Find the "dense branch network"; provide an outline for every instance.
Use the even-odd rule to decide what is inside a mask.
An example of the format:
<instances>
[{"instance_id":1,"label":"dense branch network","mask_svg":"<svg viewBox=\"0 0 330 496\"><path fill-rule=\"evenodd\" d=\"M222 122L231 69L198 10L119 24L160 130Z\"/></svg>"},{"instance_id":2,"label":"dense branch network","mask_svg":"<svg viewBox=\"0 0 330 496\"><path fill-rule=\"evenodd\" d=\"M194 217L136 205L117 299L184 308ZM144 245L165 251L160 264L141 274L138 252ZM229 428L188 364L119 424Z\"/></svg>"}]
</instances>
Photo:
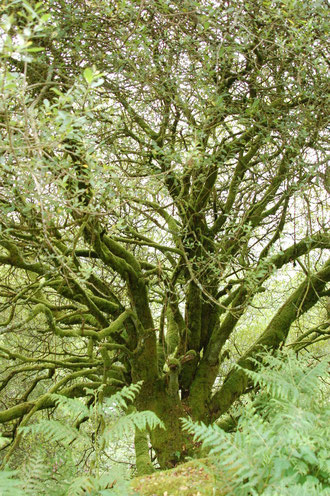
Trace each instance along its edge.
<instances>
[{"instance_id":1,"label":"dense branch network","mask_svg":"<svg viewBox=\"0 0 330 496\"><path fill-rule=\"evenodd\" d=\"M24 45L19 56L9 50L0 74L3 91L1 116L0 261L2 273L0 339L2 410L0 422L12 422L13 434L25 415L54 405L45 388L69 397L90 395L104 384L106 395L129 383L144 380L137 406L141 409L150 408L166 421L169 411L177 411L176 427L182 414L209 422L220 417L249 386L244 370L230 369L220 389L216 389L222 353L255 301L281 271L302 272L291 293L265 328L252 338L255 342L237 361L244 368L252 367L250 359L263 347L276 350L286 342L292 324L325 297L330 271L323 252L330 246L325 207L328 171L325 162L327 108L325 104L326 78L322 30L308 20L311 14L319 18L323 7L312 4L286 8L279 2L254 6L237 0L235 6L189 3L127 2L116 9L91 1L87 12L84 2L49 1L43 8L51 15L55 29L37 12L19 18L12 5L13 22L7 33L12 38L29 25L33 46L46 48L32 57ZM323 322L305 331L293 346L302 350L309 336L328 336L328 327ZM161 464L173 463L163 454L165 441L155 435L152 441ZM165 442L175 451L176 426Z\"/></svg>"}]
</instances>

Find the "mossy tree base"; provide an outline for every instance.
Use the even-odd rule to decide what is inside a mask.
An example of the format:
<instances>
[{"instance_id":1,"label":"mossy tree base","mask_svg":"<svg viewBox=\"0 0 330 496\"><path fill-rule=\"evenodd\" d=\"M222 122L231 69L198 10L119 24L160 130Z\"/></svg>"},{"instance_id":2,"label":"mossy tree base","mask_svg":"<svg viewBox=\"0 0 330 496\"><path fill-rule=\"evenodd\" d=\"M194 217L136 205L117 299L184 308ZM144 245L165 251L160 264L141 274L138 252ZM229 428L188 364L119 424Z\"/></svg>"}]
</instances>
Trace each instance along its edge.
<instances>
[{"instance_id":1,"label":"mossy tree base","mask_svg":"<svg viewBox=\"0 0 330 496\"><path fill-rule=\"evenodd\" d=\"M230 481L225 474L221 474L216 478L212 469L212 461L209 459L202 459L188 462L168 471L157 472L153 475L135 478L131 483L132 495L147 496L164 496L165 493L171 496L221 496L230 495Z\"/></svg>"}]
</instances>

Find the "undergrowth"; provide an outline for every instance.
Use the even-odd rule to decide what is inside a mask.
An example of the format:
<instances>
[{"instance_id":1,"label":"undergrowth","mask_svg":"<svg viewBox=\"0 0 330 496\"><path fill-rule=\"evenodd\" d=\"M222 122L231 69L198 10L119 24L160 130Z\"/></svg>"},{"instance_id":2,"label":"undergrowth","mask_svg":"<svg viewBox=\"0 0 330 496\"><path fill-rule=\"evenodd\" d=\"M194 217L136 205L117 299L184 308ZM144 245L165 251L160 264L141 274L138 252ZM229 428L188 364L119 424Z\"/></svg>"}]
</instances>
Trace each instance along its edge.
<instances>
[{"instance_id":1,"label":"undergrowth","mask_svg":"<svg viewBox=\"0 0 330 496\"><path fill-rule=\"evenodd\" d=\"M330 462L328 445L330 437L330 417L329 402L326 395L325 384L329 360L324 360L316 364L309 355L297 358L293 352L274 355L260 355L256 371L245 371L256 387L256 393L245 405L234 433L227 433L216 425L207 426L202 423L195 423L188 419L182 419L183 428L189 432L210 451L210 455L214 457L215 475L220 474L219 486L227 485L228 494L239 496L323 496L330 495Z\"/></svg>"},{"instance_id":2,"label":"undergrowth","mask_svg":"<svg viewBox=\"0 0 330 496\"><path fill-rule=\"evenodd\" d=\"M149 411L137 412L131 409L131 413L123 414L128 411L128 403L132 403L141 386L141 382L122 389L109 398L95 401L92 405L88 406L78 399L72 399L57 395L52 395L60 411L60 420L43 420L37 423L21 428L21 432L24 436L34 440L36 447L28 456L20 469L15 471L7 470L0 472L0 496L9 496L120 496L129 494L129 484L130 472L115 464L110 468L103 469L102 457L111 444L127 435L132 434L135 428L143 431L157 427L163 427L162 423L154 413ZM91 430L93 441L93 456L87 472L77 470L74 455L77 451L83 451L90 444ZM77 428L83 419L90 429ZM52 451L49 447L55 447L56 456L50 455ZM103 391L99 391L101 397Z\"/></svg>"},{"instance_id":3,"label":"undergrowth","mask_svg":"<svg viewBox=\"0 0 330 496\"><path fill-rule=\"evenodd\" d=\"M240 496L330 496L330 463L328 445L330 430L330 414L326 380L329 363L328 359L317 362L308 354L298 359L293 352L279 353L275 356L263 354L258 357L256 371L244 370L255 387L253 395L245 402L235 432L227 433L215 424L210 426L182 419L183 428L193 434L196 440L202 442L212 460L211 469L221 494ZM16 471L7 470L0 473L0 495L21 496L71 496L126 495L130 494L128 474L115 468L111 470L102 470L101 457L111 442L135 428L144 429L163 425L152 412L133 412L126 416L121 413L127 409L127 402L133 400L140 387L139 383L125 389L110 398L89 407L80 401L56 396L56 401L61 410L61 418L72 419L71 424L66 420L46 420L21 429L25 436L37 436L47 442L54 443L61 452L62 465L52 458L46 459L47 454L39 444L20 470ZM77 474L74 460L70 458L76 447L81 448L88 439L88 433L75 428L83 418L98 427L94 458L88 473Z\"/></svg>"}]
</instances>

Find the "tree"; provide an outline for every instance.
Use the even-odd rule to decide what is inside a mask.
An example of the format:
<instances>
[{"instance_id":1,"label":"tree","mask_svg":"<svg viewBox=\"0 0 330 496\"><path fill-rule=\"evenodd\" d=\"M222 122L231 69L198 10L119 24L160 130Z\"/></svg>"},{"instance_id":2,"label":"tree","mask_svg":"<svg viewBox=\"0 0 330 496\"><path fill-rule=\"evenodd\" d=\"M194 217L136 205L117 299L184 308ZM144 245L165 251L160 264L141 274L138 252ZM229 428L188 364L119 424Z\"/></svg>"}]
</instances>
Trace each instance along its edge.
<instances>
[{"instance_id":1,"label":"tree","mask_svg":"<svg viewBox=\"0 0 330 496\"><path fill-rule=\"evenodd\" d=\"M54 405L46 389L68 397L90 397L102 385L106 396L124 385L144 381L135 406L155 412L167 427L167 431L155 430L150 439L161 467L171 467L193 450L192 440L180 427L181 416L210 423L226 413L236 399L250 389L249 376L233 366L222 384L217 384L219 365L229 339L262 290L267 292L267 281L290 264L298 265L303 277L238 362L244 368L254 368L250 358L263 347L274 351L286 342L291 324L326 296L330 269L323 252L329 245L325 204L329 170L326 166L327 118L326 93L325 6L320 2L269 1L256 4L239 0L219 3L190 1L109 2L49 0L43 3L5 3L2 16L1 117L1 307L1 346L3 406L0 422L6 423L13 438L23 417ZM325 325L308 330L309 343L329 335Z\"/></svg>"}]
</instances>

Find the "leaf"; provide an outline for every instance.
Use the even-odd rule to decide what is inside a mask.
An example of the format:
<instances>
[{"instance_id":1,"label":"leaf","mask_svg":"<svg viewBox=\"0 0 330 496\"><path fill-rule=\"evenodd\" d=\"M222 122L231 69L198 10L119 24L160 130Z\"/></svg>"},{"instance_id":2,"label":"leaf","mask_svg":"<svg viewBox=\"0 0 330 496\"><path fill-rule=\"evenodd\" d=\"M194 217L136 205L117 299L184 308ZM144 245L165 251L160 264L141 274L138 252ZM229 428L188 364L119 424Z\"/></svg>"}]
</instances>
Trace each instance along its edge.
<instances>
[{"instance_id":1,"label":"leaf","mask_svg":"<svg viewBox=\"0 0 330 496\"><path fill-rule=\"evenodd\" d=\"M62 97L63 96L65 95L59 90L55 87L52 87L51 90L52 91L57 95Z\"/></svg>"},{"instance_id":2,"label":"leaf","mask_svg":"<svg viewBox=\"0 0 330 496\"><path fill-rule=\"evenodd\" d=\"M14 477L18 473L15 471L0 471L0 495L20 496L25 496L26 494L21 487L21 483L18 479L14 479Z\"/></svg>"},{"instance_id":3,"label":"leaf","mask_svg":"<svg viewBox=\"0 0 330 496\"><path fill-rule=\"evenodd\" d=\"M58 421L54 420L43 420L36 424L31 425L20 428L23 433L29 433L42 435L47 441L54 442L59 442L66 446L78 438L82 441L85 437L78 431L69 425L65 425Z\"/></svg>"},{"instance_id":4,"label":"leaf","mask_svg":"<svg viewBox=\"0 0 330 496\"><path fill-rule=\"evenodd\" d=\"M96 80L92 82L91 87L94 88L101 86L104 82L104 79L100 77Z\"/></svg>"},{"instance_id":5,"label":"leaf","mask_svg":"<svg viewBox=\"0 0 330 496\"><path fill-rule=\"evenodd\" d=\"M91 84L93 80L94 76L93 70L90 68L86 68L83 72L84 79L85 79L88 84Z\"/></svg>"},{"instance_id":6,"label":"leaf","mask_svg":"<svg viewBox=\"0 0 330 496\"><path fill-rule=\"evenodd\" d=\"M40 17L40 21L43 22L47 22L50 18L51 17L50 14L44 14Z\"/></svg>"},{"instance_id":7,"label":"leaf","mask_svg":"<svg viewBox=\"0 0 330 496\"><path fill-rule=\"evenodd\" d=\"M40 52L45 50L45 48L43 47L30 47L32 48L27 48L26 51L29 52Z\"/></svg>"},{"instance_id":8,"label":"leaf","mask_svg":"<svg viewBox=\"0 0 330 496\"><path fill-rule=\"evenodd\" d=\"M79 418L88 417L90 413L89 409L83 402L78 399L73 398L69 398L62 395L53 394L52 397L56 402L57 406L61 407L64 411L68 413L74 418Z\"/></svg>"},{"instance_id":9,"label":"leaf","mask_svg":"<svg viewBox=\"0 0 330 496\"><path fill-rule=\"evenodd\" d=\"M302 446L300 449L301 455L304 460L308 463L312 465L316 465L318 464L318 460L315 454L309 446Z\"/></svg>"}]
</instances>

